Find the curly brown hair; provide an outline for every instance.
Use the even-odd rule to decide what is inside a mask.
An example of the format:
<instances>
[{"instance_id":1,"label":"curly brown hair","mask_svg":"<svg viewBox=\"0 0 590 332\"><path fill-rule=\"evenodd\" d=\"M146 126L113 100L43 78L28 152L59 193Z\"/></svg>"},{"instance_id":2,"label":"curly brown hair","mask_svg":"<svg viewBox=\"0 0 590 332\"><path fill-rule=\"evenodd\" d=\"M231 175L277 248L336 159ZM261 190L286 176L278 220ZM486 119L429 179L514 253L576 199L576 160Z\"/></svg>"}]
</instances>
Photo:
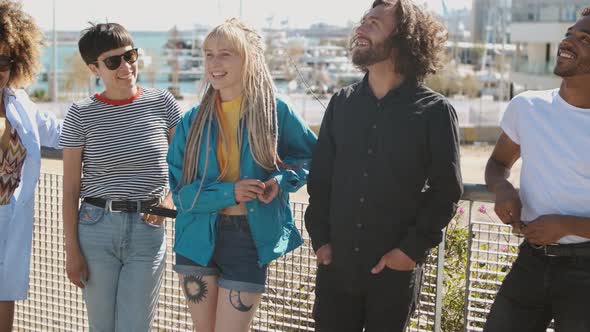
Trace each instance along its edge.
<instances>
[{"instance_id":1,"label":"curly brown hair","mask_svg":"<svg viewBox=\"0 0 590 332\"><path fill-rule=\"evenodd\" d=\"M444 25L440 22L430 13L410 0L375 0L372 5L372 8L380 5L391 6L395 7L394 14L397 24L397 26L389 37L389 44L398 51L393 55L396 71L407 79L422 82L429 75L435 73L442 65L445 46L448 34Z\"/></svg>"},{"instance_id":2,"label":"curly brown hair","mask_svg":"<svg viewBox=\"0 0 590 332\"><path fill-rule=\"evenodd\" d=\"M4 49L9 51L14 63L11 70L8 86L12 88L23 88L35 82L38 73L40 69L40 60L41 48L43 40L43 33L31 16L22 10L22 4L11 0L0 0L0 44Z\"/></svg>"}]
</instances>

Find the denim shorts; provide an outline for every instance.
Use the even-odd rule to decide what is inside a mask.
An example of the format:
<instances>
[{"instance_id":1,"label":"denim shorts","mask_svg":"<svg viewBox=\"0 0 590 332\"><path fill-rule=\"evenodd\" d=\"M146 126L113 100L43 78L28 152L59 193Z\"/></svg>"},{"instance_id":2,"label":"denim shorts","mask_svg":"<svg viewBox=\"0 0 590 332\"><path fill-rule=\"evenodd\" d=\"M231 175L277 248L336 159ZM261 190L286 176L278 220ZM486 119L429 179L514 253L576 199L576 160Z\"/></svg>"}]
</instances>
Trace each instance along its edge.
<instances>
[{"instance_id":1,"label":"denim shorts","mask_svg":"<svg viewBox=\"0 0 590 332\"><path fill-rule=\"evenodd\" d=\"M233 216L220 214L217 219L217 237L213 256L207 266L202 266L181 255L177 254L174 269L177 273L186 275L209 276L218 276L218 286L222 288L253 293L264 293L267 271L267 265L259 266L257 252L246 216Z\"/></svg>"}]
</instances>

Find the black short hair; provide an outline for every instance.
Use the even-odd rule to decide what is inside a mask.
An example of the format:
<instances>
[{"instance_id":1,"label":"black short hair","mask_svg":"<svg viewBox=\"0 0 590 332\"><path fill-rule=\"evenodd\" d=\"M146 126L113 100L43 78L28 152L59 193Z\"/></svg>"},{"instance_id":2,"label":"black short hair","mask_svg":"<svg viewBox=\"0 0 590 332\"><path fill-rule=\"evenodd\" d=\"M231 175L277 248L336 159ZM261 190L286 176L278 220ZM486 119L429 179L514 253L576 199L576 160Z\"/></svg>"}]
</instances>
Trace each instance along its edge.
<instances>
[{"instance_id":1,"label":"black short hair","mask_svg":"<svg viewBox=\"0 0 590 332\"><path fill-rule=\"evenodd\" d=\"M130 34L122 25L115 23L102 23L96 24L90 23L92 26L86 29L81 32L81 37L78 43L79 52L86 64L91 64L96 62L99 55L107 51L127 46L134 46L133 40Z\"/></svg>"}]
</instances>

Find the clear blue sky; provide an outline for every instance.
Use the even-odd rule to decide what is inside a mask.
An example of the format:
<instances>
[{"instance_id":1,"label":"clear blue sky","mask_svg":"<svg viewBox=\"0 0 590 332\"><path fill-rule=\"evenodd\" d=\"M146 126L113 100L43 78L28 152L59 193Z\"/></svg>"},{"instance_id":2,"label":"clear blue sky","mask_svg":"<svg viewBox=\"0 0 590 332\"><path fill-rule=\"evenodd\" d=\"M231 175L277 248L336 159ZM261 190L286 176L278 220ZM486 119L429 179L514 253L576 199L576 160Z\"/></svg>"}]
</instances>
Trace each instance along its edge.
<instances>
[{"instance_id":1,"label":"clear blue sky","mask_svg":"<svg viewBox=\"0 0 590 332\"><path fill-rule=\"evenodd\" d=\"M56 25L58 30L80 30L86 27L88 21L104 22L106 19L123 24L130 30L169 30L174 24L183 29L190 28L196 24L213 25L218 24L228 17L240 15L240 0L19 0L23 3L25 10L33 16L41 27L48 30L52 28L52 3L55 1L57 10ZM282 20L288 20L291 27L306 27L313 23L322 22L338 25L345 25L351 21L357 21L370 6L373 0L241 0L243 5L243 19L258 28L268 25L268 17L275 17L272 21L274 26L278 26ZM462 8L471 6L471 0L446 0L448 8ZM422 3L426 2L430 8L438 12L442 11L442 0L414 0Z\"/></svg>"}]
</instances>

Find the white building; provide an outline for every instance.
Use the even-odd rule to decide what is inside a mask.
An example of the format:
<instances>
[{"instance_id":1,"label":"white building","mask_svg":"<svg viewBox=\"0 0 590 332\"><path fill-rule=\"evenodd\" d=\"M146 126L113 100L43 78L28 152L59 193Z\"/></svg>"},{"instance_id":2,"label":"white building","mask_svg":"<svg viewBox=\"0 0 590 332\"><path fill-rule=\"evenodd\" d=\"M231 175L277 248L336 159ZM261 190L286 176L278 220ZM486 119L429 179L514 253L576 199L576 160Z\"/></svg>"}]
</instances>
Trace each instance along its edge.
<instances>
[{"instance_id":1,"label":"white building","mask_svg":"<svg viewBox=\"0 0 590 332\"><path fill-rule=\"evenodd\" d=\"M556 88L560 83L560 78L554 75L553 71L556 61L557 49L567 30L578 18L580 13L583 8L590 5L589 1L577 0L512 0L512 22L510 26L511 40L517 46L515 61L512 70L511 78L517 89L532 90Z\"/></svg>"}]
</instances>

